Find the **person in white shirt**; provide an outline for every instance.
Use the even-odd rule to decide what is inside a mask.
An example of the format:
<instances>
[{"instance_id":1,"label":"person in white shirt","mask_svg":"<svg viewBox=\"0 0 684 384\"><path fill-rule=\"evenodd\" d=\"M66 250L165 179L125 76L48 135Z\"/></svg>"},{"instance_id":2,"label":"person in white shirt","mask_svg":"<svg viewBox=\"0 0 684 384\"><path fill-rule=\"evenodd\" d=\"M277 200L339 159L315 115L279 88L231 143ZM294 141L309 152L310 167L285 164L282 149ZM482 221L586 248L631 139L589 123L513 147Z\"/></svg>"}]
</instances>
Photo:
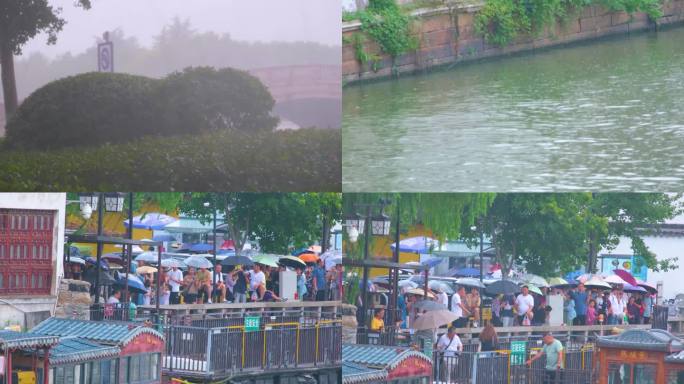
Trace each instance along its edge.
<instances>
[{"instance_id":1,"label":"person in white shirt","mask_svg":"<svg viewBox=\"0 0 684 384\"><path fill-rule=\"evenodd\" d=\"M446 309L448 306L449 299L447 294L444 292L443 288L440 287L438 290L437 298L437 302L438 302L443 305Z\"/></svg>"},{"instance_id":2,"label":"person in white shirt","mask_svg":"<svg viewBox=\"0 0 684 384\"><path fill-rule=\"evenodd\" d=\"M625 302L621 291L614 287L610 296L609 297L610 304L609 313L608 324L613 325L618 324L622 324L624 315L625 307Z\"/></svg>"},{"instance_id":3,"label":"person in white shirt","mask_svg":"<svg viewBox=\"0 0 684 384\"><path fill-rule=\"evenodd\" d=\"M465 295L465 288L461 286L458 288L457 292L452 295L451 302L451 311L458 317L452 324L454 327L461 328L465 326L467 322L467 319L470 313L465 306L463 298Z\"/></svg>"},{"instance_id":4,"label":"person in white shirt","mask_svg":"<svg viewBox=\"0 0 684 384\"><path fill-rule=\"evenodd\" d=\"M220 296L218 302L221 303L226 301L226 287L223 274L222 273L222 265L218 263L215 267L215 273L213 283L214 283L213 292L219 292Z\"/></svg>"},{"instance_id":5,"label":"person in white shirt","mask_svg":"<svg viewBox=\"0 0 684 384\"><path fill-rule=\"evenodd\" d=\"M179 270L177 266L173 266L171 271L168 272L168 283L171 289L170 296L170 304L180 304L180 287L183 281L184 277L182 271Z\"/></svg>"},{"instance_id":6,"label":"person in white shirt","mask_svg":"<svg viewBox=\"0 0 684 384\"><path fill-rule=\"evenodd\" d=\"M454 375L458 356L463 349L463 345L459 337L456 333L456 330L454 326L450 326L446 334L444 334L437 340L436 349L442 354L441 361L440 375L445 382L452 382L451 379Z\"/></svg>"},{"instance_id":7,"label":"person in white shirt","mask_svg":"<svg viewBox=\"0 0 684 384\"><path fill-rule=\"evenodd\" d=\"M519 325L523 324L524 317L530 315L534 307L534 298L529 293L529 289L526 285L522 287L522 293L518 295L515 302L518 316Z\"/></svg>"},{"instance_id":8,"label":"person in white shirt","mask_svg":"<svg viewBox=\"0 0 684 384\"><path fill-rule=\"evenodd\" d=\"M249 280L251 291L258 293L258 298L263 298L263 292L259 292L262 286L265 287L266 280L265 275L261 268L259 264L255 264L252 271L249 275Z\"/></svg>"},{"instance_id":9,"label":"person in white shirt","mask_svg":"<svg viewBox=\"0 0 684 384\"><path fill-rule=\"evenodd\" d=\"M120 303L120 299L121 295L120 291L116 290L109 298L108 297L107 304L112 304L116 305Z\"/></svg>"}]
</instances>

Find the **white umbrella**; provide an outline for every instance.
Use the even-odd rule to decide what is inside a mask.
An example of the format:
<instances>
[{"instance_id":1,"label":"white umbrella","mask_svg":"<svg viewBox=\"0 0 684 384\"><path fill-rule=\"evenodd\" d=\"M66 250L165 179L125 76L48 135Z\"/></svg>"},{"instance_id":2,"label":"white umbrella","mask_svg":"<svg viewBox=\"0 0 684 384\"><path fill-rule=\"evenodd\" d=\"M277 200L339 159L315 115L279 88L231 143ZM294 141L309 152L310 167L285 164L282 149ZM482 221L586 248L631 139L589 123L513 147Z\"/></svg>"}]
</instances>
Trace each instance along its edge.
<instances>
[{"instance_id":1,"label":"white umbrella","mask_svg":"<svg viewBox=\"0 0 684 384\"><path fill-rule=\"evenodd\" d=\"M137 255L134 259L134 261L138 262L139 261L150 263L156 263L158 260L158 253L156 252L144 252Z\"/></svg>"},{"instance_id":2,"label":"white umbrella","mask_svg":"<svg viewBox=\"0 0 684 384\"><path fill-rule=\"evenodd\" d=\"M412 289L418 287L418 283L417 285L415 282L408 280L402 280L398 282L398 287L404 289L402 288Z\"/></svg>"},{"instance_id":3,"label":"white umbrella","mask_svg":"<svg viewBox=\"0 0 684 384\"><path fill-rule=\"evenodd\" d=\"M69 263L73 263L78 264L85 265L85 260L79 257L78 257L72 256L74 257L70 257L68 261Z\"/></svg>"},{"instance_id":4,"label":"white umbrella","mask_svg":"<svg viewBox=\"0 0 684 384\"><path fill-rule=\"evenodd\" d=\"M456 279L456 284L460 286L464 286L480 288L485 288L485 284L481 283L479 279L464 277L465 278L460 278Z\"/></svg>"},{"instance_id":5,"label":"white umbrella","mask_svg":"<svg viewBox=\"0 0 684 384\"><path fill-rule=\"evenodd\" d=\"M436 310L427 312L423 314L415 320L412 326L413 329L418 330L435 329L451 323L458 318L454 313L445 309L440 310Z\"/></svg>"},{"instance_id":6,"label":"white umbrella","mask_svg":"<svg viewBox=\"0 0 684 384\"><path fill-rule=\"evenodd\" d=\"M141 247L137 245L133 245L132 248L132 253L135 254L143 253L144 251ZM122 248L125 246L121 244L117 244L113 247L118 248Z\"/></svg>"},{"instance_id":7,"label":"white umbrella","mask_svg":"<svg viewBox=\"0 0 684 384\"><path fill-rule=\"evenodd\" d=\"M548 288L549 284L546 279L540 276L533 274L527 274L521 279L527 283L532 284L538 287L544 287Z\"/></svg>"},{"instance_id":8,"label":"white umbrella","mask_svg":"<svg viewBox=\"0 0 684 384\"><path fill-rule=\"evenodd\" d=\"M177 260L172 258L167 258L169 259L163 259L161 264L163 267L174 268L172 267L181 268L183 263Z\"/></svg>"},{"instance_id":9,"label":"white umbrella","mask_svg":"<svg viewBox=\"0 0 684 384\"><path fill-rule=\"evenodd\" d=\"M627 284L622 278L617 275L613 274L603 278L603 281L610 284L618 284L622 285Z\"/></svg>"},{"instance_id":10,"label":"white umbrella","mask_svg":"<svg viewBox=\"0 0 684 384\"><path fill-rule=\"evenodd\" d=\"M196 256L191 256L185 259L184 262L188 267L201 268L206 268L208 269L213 267L213 265L206 257L200 256L198 256L194 255Z\"/></svg>"},{"instance_id":11,"label":"white umbrella","mask_svg":"<svg viewBox=\"0 0 684 384\"><path fill-rule=\"evenodd\" d=\"M594 275L584 283L584 286L587 287L591 288L592 287L609 289L612 287L598 276Z\"/></svg>"}]
</instances>

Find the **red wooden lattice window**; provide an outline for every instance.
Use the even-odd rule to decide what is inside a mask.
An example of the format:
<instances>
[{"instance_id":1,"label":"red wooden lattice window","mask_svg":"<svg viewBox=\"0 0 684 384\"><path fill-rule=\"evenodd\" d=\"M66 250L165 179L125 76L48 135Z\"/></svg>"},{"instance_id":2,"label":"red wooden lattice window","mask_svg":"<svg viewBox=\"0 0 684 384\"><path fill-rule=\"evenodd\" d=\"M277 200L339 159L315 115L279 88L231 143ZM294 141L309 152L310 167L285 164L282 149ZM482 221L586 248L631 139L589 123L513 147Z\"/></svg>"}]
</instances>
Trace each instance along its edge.
<instances>
[{"instance_id":1,"label":"red wooden lattice window","mask_svg":"<svg viewBox=\"0 0 684 384\"><path fill-rule=\"evenodd\" d=\"M50 294L53 271L53 251L55 211L27 210L0 209L0 295L39 295Z\"/></svg>"}]
</instances>

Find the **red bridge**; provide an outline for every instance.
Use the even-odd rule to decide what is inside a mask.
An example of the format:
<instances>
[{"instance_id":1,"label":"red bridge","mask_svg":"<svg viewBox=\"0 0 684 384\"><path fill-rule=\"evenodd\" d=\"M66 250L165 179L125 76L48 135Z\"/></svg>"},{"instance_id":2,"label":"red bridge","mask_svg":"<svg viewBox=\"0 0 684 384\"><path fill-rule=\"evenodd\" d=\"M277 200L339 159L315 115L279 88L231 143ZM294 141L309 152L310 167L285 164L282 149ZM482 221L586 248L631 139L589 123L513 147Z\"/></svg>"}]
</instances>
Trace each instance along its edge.
<instances>
[{"instance_id":1,"label":"red bridge","mask_svg":"<svg viewBox=\"0 0 684 384\"><path fill-rule=\"evenodd\" d=\"M342 95L341 70L341 66L337 65L301 65L299 66L291 66L271 67L255 69L250 70L249 72L260 79L268 88L276 102L305 99L341 99Z\"/></svg>"}]
</instances>

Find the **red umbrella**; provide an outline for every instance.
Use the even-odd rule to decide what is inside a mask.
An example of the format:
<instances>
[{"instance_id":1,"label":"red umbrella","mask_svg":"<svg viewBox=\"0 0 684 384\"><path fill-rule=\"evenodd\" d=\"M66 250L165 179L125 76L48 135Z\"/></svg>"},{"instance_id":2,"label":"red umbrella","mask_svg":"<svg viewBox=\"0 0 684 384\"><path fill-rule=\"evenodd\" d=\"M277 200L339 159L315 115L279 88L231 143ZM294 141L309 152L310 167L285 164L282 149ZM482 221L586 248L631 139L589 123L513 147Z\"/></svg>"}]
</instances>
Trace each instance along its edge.
<instances>
[{"instance_id":1,"label":"red umbrella","mask_svg":"<svg viewBox=\"0 0 684 384\"><path fill-rule=\"evenodd\" d=\"M612 272L614 273L621 278L626 282L630 284L630 285L637 286L638 284L635 278L632 274L625 270L621 269L617 269Z\"/></svg>"},{"instance_id":2,"label":"red umbrella","mask_svg":"<svg viewBox=\"0 0 684 384\"><path fill-rule=\"evenodd\" d=\"M645 288L649 293L657 293L657 288L651 284L647 282L642 281L638 279L637 278L638 286Z\"/></svg>"}]
</instances>

